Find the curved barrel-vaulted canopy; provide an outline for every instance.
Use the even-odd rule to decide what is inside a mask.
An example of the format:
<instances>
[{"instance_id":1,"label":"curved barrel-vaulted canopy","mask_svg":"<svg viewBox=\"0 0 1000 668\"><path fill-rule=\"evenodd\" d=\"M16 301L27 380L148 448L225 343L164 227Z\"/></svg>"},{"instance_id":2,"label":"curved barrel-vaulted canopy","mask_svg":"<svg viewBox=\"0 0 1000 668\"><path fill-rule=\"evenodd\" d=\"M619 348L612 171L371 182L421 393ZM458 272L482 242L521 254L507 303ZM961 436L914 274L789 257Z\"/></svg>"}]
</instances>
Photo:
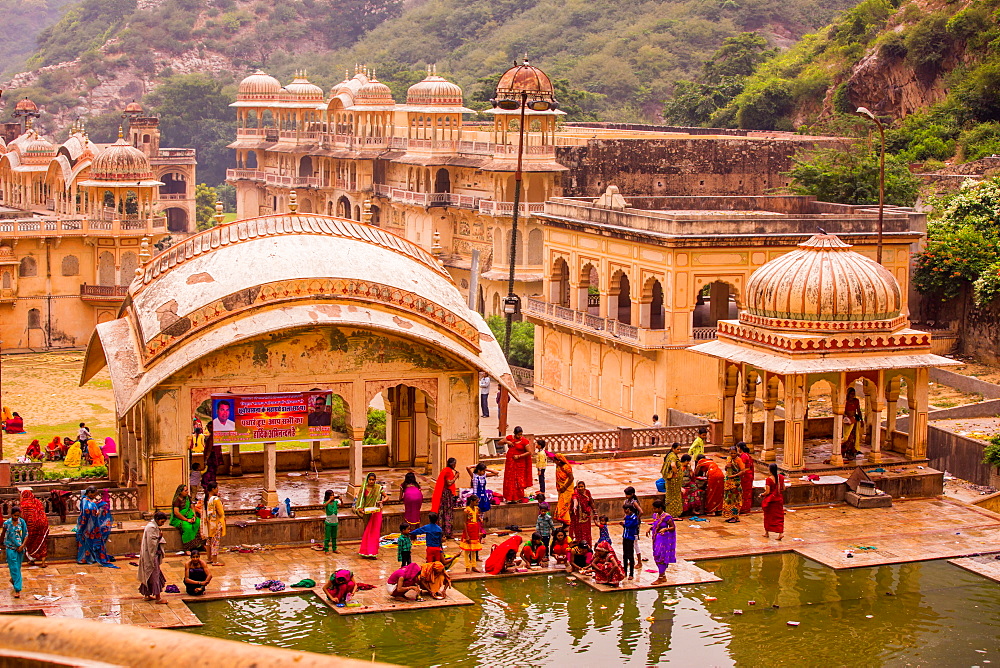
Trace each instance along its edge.
<instances>
[{"instance_id":1,"label":"curved barrel-vaulted canopy","mask_svg":"<svg viewBox=\"0 0 1000 668\"><path fill-rule=\"evenodd\" d=\"M348 326L381 331L411 340L472 369L485 371L512 392L516 392L510 369L498 344L480 315L468 309L460 292L435 258L417 245L370 225L327 216L291 214L255 218L216 227L187 239L152 258L137 275L117 319L99 325L88 349L81 382L86 382L105 365L109 367L119 416L135 406L140 399L176 372L225 347L263 335L309 327Z\"/></svg>"}]
</instances>

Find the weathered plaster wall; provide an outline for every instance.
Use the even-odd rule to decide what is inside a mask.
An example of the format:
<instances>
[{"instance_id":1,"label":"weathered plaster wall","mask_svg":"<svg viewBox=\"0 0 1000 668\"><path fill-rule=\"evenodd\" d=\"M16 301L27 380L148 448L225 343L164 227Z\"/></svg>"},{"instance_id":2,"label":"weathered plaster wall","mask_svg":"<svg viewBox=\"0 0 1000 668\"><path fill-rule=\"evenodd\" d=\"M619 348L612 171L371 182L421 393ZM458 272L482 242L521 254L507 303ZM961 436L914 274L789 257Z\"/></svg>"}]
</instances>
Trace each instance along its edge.
<instances>
[{"instance_id":1,"label":"weathered plaster wall","mask_svg":"<svg viewBox=\"0 0 1000 668\"><path fill-rule=\"evenodd\" d=\"M760 195L771 189L787 185L789 179L781 174L792 167L792 157L800 150L818 145L816 138L800 138L771 139L742 137L676 137L659 139L609 139L593 140L584 146L557 147L557 161L570 169L563 179L563 195L568 196L598 196L609 184L618 185L623 195L651 195Z\"/></svg>"},{"instance_id":2,"label":"weathered plaster wall","mask_svg":"<svg viewBox=\"0 0 1000 668\"><path fill-rule=\"evenodd\" d=\"M464 364L426 345L378 332L355 328L317 327L258 337L211 353L168 378L151 393L153 408L149 417L147 447L153 458L185 457L187 436L197 407L212 392L274 392L316 388L332 389L345 400L349 414L349 426L363 430L366 424L366 410L373 397L401 382L417 388L425 395L430 425L416 444L416 460L436 469L442 456L457 456L462 467L475 463L478 451L478 397L473 389L477 373ZM180 480L153 480L152 499L158 499L161 491L186 481L187 465ZM435 444L443 444L443 450L437 452Z\"/></svg>"}]
</instances>

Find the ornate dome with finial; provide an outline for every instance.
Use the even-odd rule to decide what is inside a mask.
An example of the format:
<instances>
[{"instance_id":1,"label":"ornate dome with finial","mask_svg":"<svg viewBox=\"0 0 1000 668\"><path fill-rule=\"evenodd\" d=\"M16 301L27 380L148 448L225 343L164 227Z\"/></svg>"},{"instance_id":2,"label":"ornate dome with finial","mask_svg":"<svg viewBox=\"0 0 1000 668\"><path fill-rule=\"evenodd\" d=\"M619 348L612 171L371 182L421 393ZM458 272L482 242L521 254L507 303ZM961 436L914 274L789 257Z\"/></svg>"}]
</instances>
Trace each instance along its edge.
<instances>
[{"instance_id":1,"label":"ornate dome with finial","mask_svg":"<svg viewBox=\"0 0 1000 668\"><path fill-rule=\"evenodd\" d=\"M270 98L279 94L282 88L280 82L275 78L258 69L257 71L243 79L240 83L238 89L238 99L251 99Z\"/></svg>"},{"instance_id":2,"label":"ornate dome with finial","mask_svg":"<svg viewBox=\"0 0 1000 668\"><path fill-rule=\"evenodd\" d=\"M457 85L436 74L433 68L430 68L427 78L409 87L407 94L407 105L458 107L463 105L463 98L462 89Z\"/></svg>"},{"instance_id":3,"label":"ornate dome with finial","mask_svg":"<svg viewBox=\"0 0 1000 668\"><path fill-rule=\"evenodd\" d=\"M362 86L355 95L354 100L354 105L395 105L391 90L387 85L377 80L373 74L367 83Z\"/></svg>"},{"instance_id":4,"label":"ornate dome with finial","mask_svg":"<svg viewBox=\"0 0 1000 668\"><path fill-rule=\"evenodd\" d=\"M91 166L91 179L99 181L141 181L153 179L153 175L148 158L143 152L127 143L120 132L118 141L101 151L94 159Z\"/></svg>"},{"instance_id":5,"label":"ornate dome with finial","mask_svg":"<svg viewBox=\"0 0 1000 668\"><path fill-rule=\"evenodd\" d=\"M124 113L129 114L136 114L144 112L142 105L134 100L125 106Z\"/></svg>"},{"instance_id":6,"label":"ornate dome with finial","mask_svg":"<svg viewBox=\"0 0 1000 668\"><path fill-rule=\"evenodd\" d=\"M0 264L5 264L16 263L18 262L11 247L6 245L0 245Z\"/></svg>"},{"instance_id":7,"label":"ornate dome with finial","mask_svg":"<svg viewBox=\"0 0 1000 668\"><path fill-rule=\"evenodd\" d=\"M797 249L765 263L751 275L746 287L744 305L739 317L741 323L772 329L837 331L893 330L906 323L906 316L901 314L902 296L899 284L889 271L873 260L853 250L851 246L832 234L820 233L799 244Z\"/></svg>"},{"instance_id":8,"label":"ornate dome with finial","mask_svg":"<svg viewBox=\"0 0 1000 668\"><path fill-rule=\"evenodd\" d=\"M548 76L540 69L531 65L525 59L521 65L516 64L505 72L501 77L497 85L496 92L497 97L512 96L527 92L530 100L539 98L550 99L554 96L554 88Z\"/></svg>"},{"instance_id":9,"label":"ornate dome with finial","mask_svg":"<svg viewBox=\"0 0 1000 668\"><path fill-rule=\"evenodd\" d=\"M285 87L284 91L286 96L299 100L309 100L322 101L324 97L324 92L322 88L310 82L306 77L304 72L297 72L295 77L292 82Z\"/></svg>"},{"instance_id":10,"label":"ornate dome with finial","mask_svg":"<svg viewBox=\"0 0 1000 668\"><path fill-rule=\"evenodd\" d=\"M20 146L21 159L24 164L42 164L52 159L55 155L57 150L56 146L33 131L32 130L30 139Z\"/></svg>"},{"instance_id":11,"label":"ornate dome with finial","mask_svg":"<svg viewBox=\"0 0 1000 668\"><path fill-rule=\"evenodd\" d=\"M16 103L14 110L16 112L38 112L38 107L33 101L26 97Z\"/></svg>"}]
</instances>

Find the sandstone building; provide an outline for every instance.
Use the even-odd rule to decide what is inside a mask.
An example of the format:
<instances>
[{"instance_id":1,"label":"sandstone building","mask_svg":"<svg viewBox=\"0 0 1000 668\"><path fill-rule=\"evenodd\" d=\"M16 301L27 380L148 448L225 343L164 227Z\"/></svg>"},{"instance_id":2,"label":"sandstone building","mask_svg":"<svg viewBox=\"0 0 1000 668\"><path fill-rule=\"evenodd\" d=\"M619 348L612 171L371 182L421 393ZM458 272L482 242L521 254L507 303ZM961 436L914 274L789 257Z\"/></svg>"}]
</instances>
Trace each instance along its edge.
<instances>
[{"instance_id":1,"label":"sandstone building","mask_svg":"<svg viewBox=\"0 0 1000 668\"><path fill-rule=\"evenodd\" d=\"M144 116L135 102L126 110L131 117L127 139L123 134L111 145L94 144L81 126L73 127L66 141L58 145L41 135L31 125L38 108L28 99L17 104L25 119L23 127L15 126L11 141L0 140L0 339L5 350L84 347L97 324L114 318L137 268L140 240L145 236L156 242L170 235L175 239L194 231L195 149L160 148L158 118Z\"/></svg>"},{"instance_id":2,"label":"sandstone building","mask_svg":"<svg viewBox=\"0 0 1000 668\"><path fill-rule=\"evenodd\" d=\"M360 69L326 93L300 73L288 86L259 70L242 81L234 107L237 115L236 166L227 176L236 186L238 218L286 212L290 190L295 189L303 210L360 220L365 202L371 202L372 222L439 255L465 295L471 287L471 255L477 249L481 256L475 305L484 314L498 314L507 291L519 112L489 109L487 123L462 120L474 112L464 106L462 89L430 70L426 78L408 89L405 105L395 102L387 85ZM786 183L793 155L805 146L836 143L840 140L779 133L562 122L563 111L526 111L523 191L516 254L515 291L523 296L541 293L543 272L542 223L537 217L547 199L561 195L596 196L612 182L631 194L716 195L760 194Z\"/></svg>"}]
</instances>

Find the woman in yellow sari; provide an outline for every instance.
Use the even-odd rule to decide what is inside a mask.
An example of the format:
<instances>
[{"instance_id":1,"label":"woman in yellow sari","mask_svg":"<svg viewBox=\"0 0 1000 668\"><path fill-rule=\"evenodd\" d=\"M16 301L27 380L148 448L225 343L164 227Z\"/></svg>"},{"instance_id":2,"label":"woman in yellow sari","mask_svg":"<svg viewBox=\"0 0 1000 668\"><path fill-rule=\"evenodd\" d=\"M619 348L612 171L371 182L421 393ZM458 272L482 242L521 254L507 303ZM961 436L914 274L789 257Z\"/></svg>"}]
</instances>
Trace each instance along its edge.
<instances>
[{"instance_id":1,"label":"woman in yellow sari","mask_svg":"<svg viewBox=\"0 0 1000 668\"><path fill-rule=\"evenodd\" d=\"M105 466L105 461L103 452L95 439L89 439L87 442L88 454L91 461L91 465L96 467Z\"/></svg>"},{"instance_id":2,"label":"woman in yellow sari","mask_svg":"<svg viewBox=\"0 0 1000 668\"><path fill-rule=\"evenodd\" d=\"M661 469L661 476L664 480L666 491L664 497L667 513L676 518L681 516L683 509L682 489L683 483L683 475L680 462L680 443L672 443L671 449L665 457Z\"/></svg>"},{"instance_id":3,"label":"woman in yellow sari","mask_svg":"<svg viewBox=\"0 0 1000 668\"><path fill-rule=\"evenodd\" d=\"M564 455L557 453L554 457L556 464L556 472L555 476L558 495L555 520L561 522L565 525L569 525L570 521L570 506L574 491L574 478L571 465Z\"/></svg>"},{"instance_id":4,"label":"woman in yellow sari","mask_svg":"<svg viewBox=\"0 0 1000 668\"><path fill-rule=\"evenodd\" d=\"M65 458L65 465L69 467L81 467L82 452L80 444L78 441L74 441L70 447Z\"/></svg>"}]
</instances>

